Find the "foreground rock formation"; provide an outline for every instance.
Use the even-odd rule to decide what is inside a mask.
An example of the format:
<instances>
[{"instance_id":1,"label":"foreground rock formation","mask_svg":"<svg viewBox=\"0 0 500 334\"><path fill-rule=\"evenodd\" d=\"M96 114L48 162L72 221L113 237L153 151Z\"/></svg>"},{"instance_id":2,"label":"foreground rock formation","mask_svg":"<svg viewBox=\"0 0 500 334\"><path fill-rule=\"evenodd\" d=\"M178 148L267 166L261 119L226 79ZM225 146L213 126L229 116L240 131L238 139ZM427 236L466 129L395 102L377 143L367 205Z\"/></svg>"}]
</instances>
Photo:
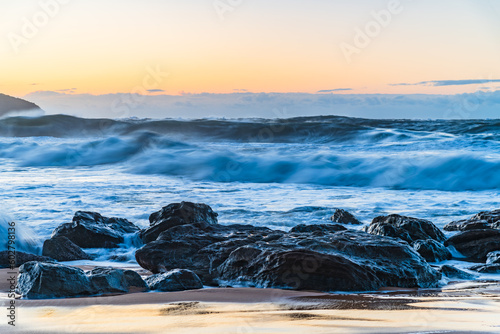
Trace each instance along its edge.
<instances>
[{"instance_id":1,"label":"foreground rock formation","mask_svg":"<svg viewBox=\"0 0 500 334\"><path fill-rule=\"evenodd\" d=\"M24 264L20 267L17 287L16 292L24 297L34 299L72 297L95 295L100 295L141 291L147 291L147 286L139 274L133 271L104 267L96 267L91 271L86 273L81 269L54 263L37 262L33 261Z\"/></svg>"},{"instance_id":2,"label":"foreground rock formation","mask_svg":"<svg viewBox=\"0 0 500 334\"><path fill-rule=\"evenodd\" d=\"M374 235L360 231L348 231L343 226L333 224L311 225L298 225L289 232L275 231L267 228L247 225L218 225L211 210L204 205L189 203L174 204L173 207L188 206L189 212L184 219L179 219L175 210L167 209L153 215L152 221L156 222L160 216L163 230L154 241L149 242L136 252L136 259L140 265L154 273L164 273L176 268L189 269L198 275L205 285L243 284L253 286L299 289L313 289L327 291L361 291L374 290L386 286L413 287L435 287L441 275L428 264L407 242L384 236ZM444 240L442 232L424 222L411 220L411 234ZM416 225L422 228L424 232L418 232ZM147 235L144 230L140 235Z\"/></svg>"},{"instance_id":3,"label":"foreground rock formation","mask_svg":"<svg viewBox=\"0 0 500 334\"><path fill-rule=\"evenodd\" d=\"M65 223L56 228L52 234L52 238L61 237L65 237L78 246L82 248L116 248L120 244L124 242L125 235L138 232L139 228L127 220L122 218L109 218L101 216L99 213L78 211L75 214L71 223Z\"/></svg>"}]
</instances>

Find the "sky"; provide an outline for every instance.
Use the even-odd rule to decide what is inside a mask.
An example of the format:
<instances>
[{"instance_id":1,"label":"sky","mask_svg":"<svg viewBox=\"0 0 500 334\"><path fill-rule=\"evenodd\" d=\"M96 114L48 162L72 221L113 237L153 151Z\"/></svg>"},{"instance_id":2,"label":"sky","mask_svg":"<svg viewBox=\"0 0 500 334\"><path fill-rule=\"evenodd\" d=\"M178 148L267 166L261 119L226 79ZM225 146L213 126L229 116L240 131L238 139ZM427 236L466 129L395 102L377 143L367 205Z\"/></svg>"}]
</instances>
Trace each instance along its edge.
<instances>
[{"instance_id":1,"label":"sky","mask_svg":"<svg viewBox=\"0 0 500 334\"><path fill-rule=\"evenodd\" d=\"M110 94L139 94L151 96L198 96L205 93L221 95L214 103L224 97L235 99L230 94L254 94L289 93L351 95L354 101L359 94L421 94L456 95L500 91L500 1L444 0L356 0L272 0L134 0L26 0L20 1L0 0L0 92L19 97L29 97L48 111L65 103L68 108L77 108L67 101L98 100L101 95L116 101ZM86 114L83 106L79 105L80 112Z\"/></svg>"}]
</instances>

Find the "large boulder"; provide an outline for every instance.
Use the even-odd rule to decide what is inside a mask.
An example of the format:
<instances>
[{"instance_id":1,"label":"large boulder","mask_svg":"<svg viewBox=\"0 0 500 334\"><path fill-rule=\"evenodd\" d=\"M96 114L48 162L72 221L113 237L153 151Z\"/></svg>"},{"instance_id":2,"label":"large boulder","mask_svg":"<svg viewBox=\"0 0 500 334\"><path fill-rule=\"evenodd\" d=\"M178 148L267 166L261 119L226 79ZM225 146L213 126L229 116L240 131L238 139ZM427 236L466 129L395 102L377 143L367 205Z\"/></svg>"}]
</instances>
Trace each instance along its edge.
<instances>
[{"instance_id":1,"label":"large boulder","mask_svg":"<svg viewBox=\"0 0 500 334\"><path fill-rule=\"evenodd\" d=\"M341 231L322 235L312 233L308 235L293 233L284 236L272 245L261 242L239 248L233 251L228 258L218 269L222 283L233 282L265 287L279 287L301 289L313 289L325 291L358 291L375 290L385 286L408 287L435 287L441 275L428 265L426 261L407 244L390 238L371 235L360 231Z\"/></svg>"},{"instance_id":2,"label":"large boulder","mask_svg":"<svg viewBox=\"0 0 500 334\"><path fill-rule=\"evenodd\" d=\"M66 237L62 236L57 236L59 237L54 237L45 241L43 245L42 255L50 257L58 261L90 260L92 258L86 253L78 246Z\"/></svg>"},{"instance_id":3,"label":"large boulder","mask_svg":"<svg viewBox=\"0 0 500 334\"><path fill-rule=\"evenodd\" d=\"M446 238L441 230L431 222L427 220L393 214L386 216L381 216L374 218L371 224L365 229L369 234L381 235L399 238L410 243L420 239L426 240L427 239L431 239L442 243Z\"/></svg>"},{"instance_id":4,"label":"large boulder","mask_svg":"<svg viewBox=\"0 0 500 334\"><path fill-rule=\"evenodd\" d=\"M141 231L140 236L144 243L147 243L156 240L160 233L170 228L175 226L195 223L200 222L205 222L209 224L217 224L217 214L212 210L210 206L200 203L183 202L179 203L174 203L164 207L161 210L150 215L149 220L151 226Z\"/></svg>"},{"instance_id":5,"label":"large boulder","mask_svg":"<svg viewBox=\"0 0 500 334\"><path fill-rule=\"evenodd\" d=\"M175 269L164 273L152 275L146 278L146 282L151 290L162 291L166 292L199 289L203 288L203 284L199 277L193 272L189 270L183 269Z\"/></svg>"},{"instance_id":6,"label":"large boulder","mask_svg":"<svg viewBox=\"0 0 500 334\"><path fill-rule=\"evenodd\" d=\"M263 251L246 247L241 247L232 252L229 257L221 266L221 279L231 282L243 282L257 287L270 288L301 289L327 291L362 291L375 290L384 285L378 278L371 268L364 267L340 255L326 254L304 249L285 251Z\"/></svg>"},{"instance_id":7,"label":"large boulder","mask_svg":"<svg viewBox=\"0 0 500 334\"><path fill-rule=\"evenodd\" d=\"M110 267L97 267L86 273L90 279L90 283L97 294L127 293L132 292L142 292L148 290L147 285L138 273L134 271L114 268Z\"/></svg>"},{"instance_id":8,"label":"large boulder","mask_svg":"<svg viewBox=\"0 0 500 334\"><path fill-rule=\"evenodd\" d=\"M431 239L425 240L419 240L415 241L412 245L415 250L425 259L429 262L438 262L451 259L452 255L448 249L442 244L436 241Z\"/></svg>"},{"instance_id":9,"label":"large boulder","mask_svg":"<svg viewBox=\"0 0 500 334\"><path fill-rule=\"evenodd\" d=\"M24 297L34 299L72 297L91 295L95 293L88 278L83 270L76 268L53 263L33 262L27 262L20 267L16 292Z\"/></svg>"},{"instance_id":10,"label":"large boulder","mask_svg":"<svg viewBox=\"0 0 500 334\"><path fill-rule=\"evenodd\" d=\"M0 251L0 268L11 268L13 263L16 268L27 262L33 261L37 261L48 262L55 261L51 258L46 256L41 256L29 253L22 252L18 251L13 252L5 251Z\"/></svg>"},{"instance_id":11,"label":"large boulder","mask_svg":"<svg viewBox=\"0 0 500 334\"><path fill-rule=\"evenodd\" d=\"M462 231L478 229L490 229L488 228L496 229L500 229L500 209L496 210L490 211L484 211L477 214L467 219L452 222L444 226L444 230L449 231Z\"/></svg>"},{"instance_id":12,"label":"large boulder","mask_svg":"<svg viewBox=\"0 0 500 334\"><path fill-rule=\"evenodd\" d=\"M362 224L356 217L347 211L346 211L342 209L336 209L334 213L330 218L331 221L335 223L346 224L351 224L358 225Z\"/></svg>"},{"instance_id":13,"label":"large boulder","mask_svg":"<svg viewBox=\"0 0 500 334\"><path fill-rule=\"evenodd\" d=\"M80 247L85 248L117 248L119 244L124 242L125 235L139 232L139 228L132 223L125 219L119 218L109 218L101 216L100 213L77 211L71 223L65 223L56 228L52 234L52 238L63 236L67 238Z\"/></svg>"},{"instance_id":14,"label":"large boulder","mask_svg":"<svg viewBox=\"0 0 500 334\"><path fill-rule=\"evenodd\" d=\"M459 252L471 260L485 263L488 253L495 251L500 250L500 230L488 229L482 229L480 230L471 230L460 232L446 240L444 244L446 246L452 246Z\"/></svg>"}]
</instances>

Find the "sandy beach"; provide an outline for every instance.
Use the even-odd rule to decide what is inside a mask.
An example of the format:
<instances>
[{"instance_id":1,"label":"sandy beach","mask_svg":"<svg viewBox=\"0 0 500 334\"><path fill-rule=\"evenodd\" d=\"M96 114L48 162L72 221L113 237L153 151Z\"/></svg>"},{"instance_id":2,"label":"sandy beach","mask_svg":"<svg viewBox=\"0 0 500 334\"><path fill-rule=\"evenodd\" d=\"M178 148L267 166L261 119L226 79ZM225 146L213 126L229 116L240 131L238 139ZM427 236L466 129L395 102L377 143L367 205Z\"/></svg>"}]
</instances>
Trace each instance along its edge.
<instances>
[{"instance_id":1,"label":"sandy beach","mask_svg":"<svg viewBox=\"0 0 500 334\"><path fill-rule=\"evenodd\" d=\"M330 294L318 292L247 288L215 288L178 292L154 292L98 297L40 300L16 300L17 317L15 330L4 321L0 326L1 333L205 333L303 333L307 332L322 333L498 333L500 329L500 284L496 282L453 283L442 289L399 290L388 289L374 293L350 294ZM2 306L7 306L5 277L8 270L1 269Z\"/></svg>"}]
</instances>

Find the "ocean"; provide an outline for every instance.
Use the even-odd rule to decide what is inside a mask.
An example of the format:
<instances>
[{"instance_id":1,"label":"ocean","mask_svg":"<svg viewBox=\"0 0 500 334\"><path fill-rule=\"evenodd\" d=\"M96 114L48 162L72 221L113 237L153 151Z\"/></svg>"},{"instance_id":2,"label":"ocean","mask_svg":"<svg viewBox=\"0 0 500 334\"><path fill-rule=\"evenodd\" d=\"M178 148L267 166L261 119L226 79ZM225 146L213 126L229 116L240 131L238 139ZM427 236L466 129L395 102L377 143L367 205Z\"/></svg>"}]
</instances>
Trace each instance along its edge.
<instances>
[{"instance_id":1,"label":"ocean","mask_svg":"<svg viewBox=\"0 0 500 334\"><path fill-rule=\"evenodd\" d=\"M348 210L364 223L369 223L376 216L394 213L431 220L440 228L451 221L466 218L478 212L500 208L500 120L382 120L329 116L282 119L204 119L194 120L172 119L85 119L64 115L37 117L13 117L0 119L0 221L17 221L21 250L41 252L41 245L61 223L70 222L76 210L95 211L105 216L126 218L141 227L148 226L148 216L167 204L183 201L201 202L209 205L218 213L220 224L250 224L285 230L299 224L327 223L336 208ZM141 245L132 238L120 250L94 250L102 262L119 255L125 263L135 263L134 250Z\"/></svg>"}]
</instances>

